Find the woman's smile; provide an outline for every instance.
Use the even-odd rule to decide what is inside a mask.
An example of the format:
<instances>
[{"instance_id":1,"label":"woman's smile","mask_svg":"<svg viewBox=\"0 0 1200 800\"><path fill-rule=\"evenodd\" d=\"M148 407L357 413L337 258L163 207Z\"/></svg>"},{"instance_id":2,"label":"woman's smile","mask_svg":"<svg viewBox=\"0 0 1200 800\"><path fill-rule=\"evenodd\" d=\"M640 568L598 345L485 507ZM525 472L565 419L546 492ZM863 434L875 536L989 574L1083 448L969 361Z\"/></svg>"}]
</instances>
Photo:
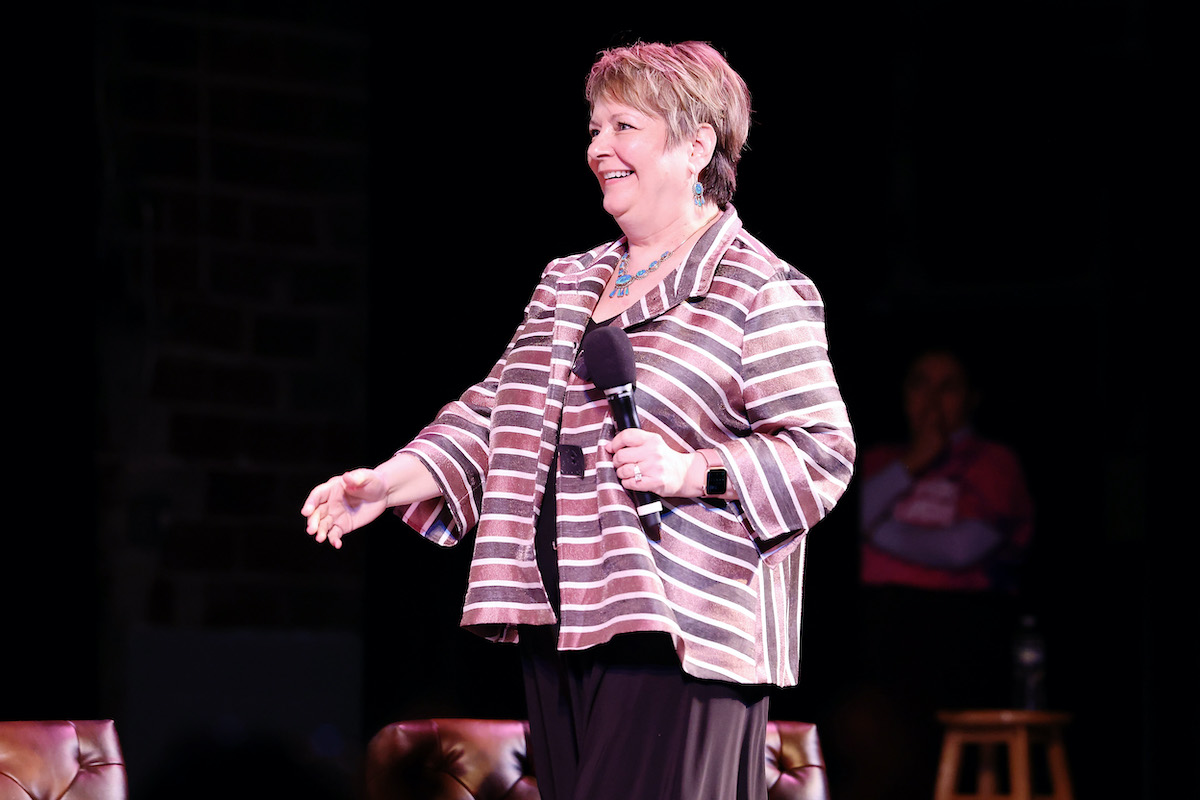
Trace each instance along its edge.
<instances>
[{"instance_id":1,"label":"woman's smile","mask_svg":"<svg viewBox=\"0 0 1200 800\"><path fill-rule=\"evenodd\" d=\"M679 218L689 207L690 169L687 147L669 144L667 123L663 120L616 101L599 100L594 104L590 127L591 141L587 151L589 165L599 182L604 195L604 207L628 233L631 227L652 226L659 220Z\"/></svg>"}]
</instances>

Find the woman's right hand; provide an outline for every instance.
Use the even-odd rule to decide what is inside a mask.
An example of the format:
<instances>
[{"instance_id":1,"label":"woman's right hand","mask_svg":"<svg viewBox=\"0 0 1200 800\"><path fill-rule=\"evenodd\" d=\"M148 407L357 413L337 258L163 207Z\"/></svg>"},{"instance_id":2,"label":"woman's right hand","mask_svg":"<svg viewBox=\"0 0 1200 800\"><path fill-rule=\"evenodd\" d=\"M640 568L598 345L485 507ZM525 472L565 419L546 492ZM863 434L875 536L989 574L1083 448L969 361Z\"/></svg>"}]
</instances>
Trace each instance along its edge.
<instances>
[{"instance_id":1,"label":"woman's right hand","mask_svg":"<svg viewBox=\"0 0 1200 800\"><path fill-rule=\"evenodd\" d=\"M340 549L344 535L369 523L381 516L388 506L388 487L377 469L359 468L334 477L314 488L301 509L301 513L308 518L307 533L315 536L318 544L327 540L336 549Z\"/></svg>"},{"instance_id":2,"label":"woman's right hand","mask_svg":"<svg viewBox=\"0 0 1200 800\"><path fill-rule=\"evenodd\" d=\"M949 441L949 433L946 429L944 417L935 403L929 402L913 413L911 437L908 449L903 459L904 468L911 475L918 475L928 468L945 449Z\"/></svg>"}]
</instances>

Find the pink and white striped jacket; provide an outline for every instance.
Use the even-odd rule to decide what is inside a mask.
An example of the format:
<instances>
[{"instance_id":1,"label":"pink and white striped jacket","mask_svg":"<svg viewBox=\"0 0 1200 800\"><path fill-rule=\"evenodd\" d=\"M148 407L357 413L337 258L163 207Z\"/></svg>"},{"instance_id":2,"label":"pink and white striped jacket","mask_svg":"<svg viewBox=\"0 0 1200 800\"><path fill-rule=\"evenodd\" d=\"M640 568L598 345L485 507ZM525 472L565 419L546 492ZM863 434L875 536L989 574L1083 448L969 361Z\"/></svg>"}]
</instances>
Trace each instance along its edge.
<instances>
[{"instance_id":1,"label":"pink and white striped jacket","mask_svg":"<svg viewBox=\"0 0 1200 800\"><path fill-rule=\"evenodd\" d=\"M794 685L798 681L803 567L807 532L833 507L851 479L855 449L849 422L828 356L822 302L814 284L744 231L732 205L701 239L688 259L618 320L631 339L637 364L636 396L642 428L657 432L677 450L718 449L741 501L727 504L665 497L660 542L647 540L630 497L600 445L616 434L605 396L575 368L587 321L623 250L623 239L548 264L512 340L489 376L446 407L404 450L422 459L444 492L438 499L396 509L407 523L438 544L453 545L473 528L477 533L461 625L492 640L516 642L519 626L556 622L535 561L535 524L554 450L568 447L583 456L582 468L558 469L557 480L557 549L561 586L560 649L586 649L629 631L662 631L671 635L685 672L698 677L750 684Z\"/></svg>"}]
</instances>

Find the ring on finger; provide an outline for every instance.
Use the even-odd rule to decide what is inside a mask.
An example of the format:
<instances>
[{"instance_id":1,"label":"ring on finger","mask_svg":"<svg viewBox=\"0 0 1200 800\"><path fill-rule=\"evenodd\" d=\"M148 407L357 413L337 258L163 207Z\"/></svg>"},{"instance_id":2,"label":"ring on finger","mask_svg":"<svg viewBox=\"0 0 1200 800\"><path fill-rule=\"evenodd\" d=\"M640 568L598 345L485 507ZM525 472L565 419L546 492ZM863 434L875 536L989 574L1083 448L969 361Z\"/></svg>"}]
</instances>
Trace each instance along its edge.
<instances>
[{"instance_id":1,"label":"ring on finger","mask_svg":"<svg viewBox=\"0 0 1200 800\"><path fill-rule=\"evenodd\" d=\"M640 482L643 476L640 467L640 465L635 463L633 466L634 472L634 480Z\"/></svg>"}]
</instances>

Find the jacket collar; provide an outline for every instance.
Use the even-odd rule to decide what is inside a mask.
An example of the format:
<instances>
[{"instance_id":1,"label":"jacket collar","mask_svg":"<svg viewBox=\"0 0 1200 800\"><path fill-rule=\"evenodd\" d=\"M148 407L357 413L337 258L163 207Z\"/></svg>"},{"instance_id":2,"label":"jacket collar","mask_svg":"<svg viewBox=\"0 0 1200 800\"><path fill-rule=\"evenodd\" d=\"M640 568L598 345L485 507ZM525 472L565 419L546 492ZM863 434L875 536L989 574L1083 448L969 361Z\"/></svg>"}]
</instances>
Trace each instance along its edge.
<instances>
[{"instance_id":1,"label":"jacket collar","mask_svg":"<svg viewBox=\"0 0 1200 800\"><path fill-rule=\"evenodd\" d=\"M690 252L686 262L669 274L643 298L620 315L618 324L627 329L660 315L690 298L703 296L708 293L722 256L743 229L734 205L729 204L723 213L702 236ZM570 271L558 281L556 292L559 297L555 340L578 348L583 335L583 324L599 302L600 296L616 268L626 243L624 236L606 245L602 245L579 258L577 271Z\"/></svg>"},{"instance_id":2,"label":"jacket collar","mask_svg":"<svg viewBox=\"0 0 1200 800\"><path fill-rule=\"evenodd\" d=\"M685 264L671 272L639 301L621 314L620 323L623 328L628 328L658 316L690 298L707 295L722 256L742 228L737 212L732 204L728 204L724 212L703 235L692 249ZM623 237L611 245L602 260L607 266L607 271L602 277L606 284L625 245ZM600 299L596 294L592 309Z\"/></svg>"}]
</instances>

